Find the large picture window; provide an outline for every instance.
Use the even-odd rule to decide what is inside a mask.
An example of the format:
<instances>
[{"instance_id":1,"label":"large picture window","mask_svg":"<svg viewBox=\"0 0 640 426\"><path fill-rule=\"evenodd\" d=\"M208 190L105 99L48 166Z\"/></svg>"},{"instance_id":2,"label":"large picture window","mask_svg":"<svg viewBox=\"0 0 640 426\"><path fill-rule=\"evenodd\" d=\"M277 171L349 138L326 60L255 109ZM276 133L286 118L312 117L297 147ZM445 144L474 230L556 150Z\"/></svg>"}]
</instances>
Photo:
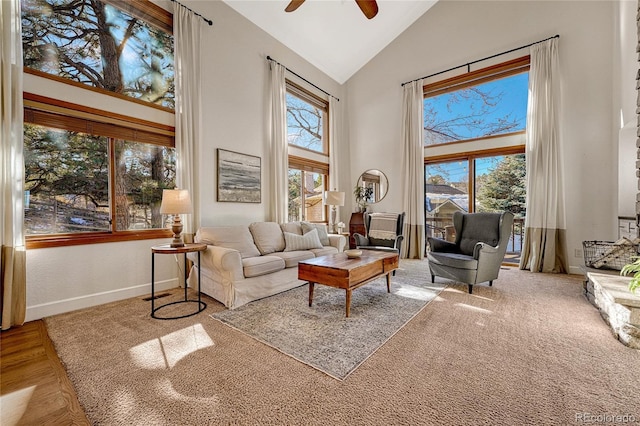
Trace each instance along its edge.
<instances>
[{"instance_id":1,"label":"large picture window","mask_svg":"<svg viewBox=\"0 0 640 426\"><path fill-rule=\"evenodd\" d=\"M123 96L170 109L174 108L173 38L171 32L171 14L149 2L106 0L22 0L22 16L24 63L25 71L91 87L104 92Z\"/></svg>"},{"instance_id":2,"label":"large picture window","mask_svg":"<svg viewBox=\"0 0 640 426\"><path fill-rule=\"evenodd\" d=\"M329 187L328 177L329 173L327 127L328 129L328 101L322 99L292 82L287 81L287 92L286 96L288 141L290 148L288 176L288 221L298 221L327 222L327 208L323 202L323 194ZM296 150L296 155L291 155L292 148Z\"/></svg>"},{"instance_id":3,"label":"large picture window","mask_svg":"<svg viewBox=\"0 0 640 426\"><path fill-rule=\"evenodd\" d=\"M425 86L424 112L425 152L425 225L427 237L454 239L452 216L455 211L478 212L511 211L516 215L505 261L517 264L522 246L522 235L524 219L526 214L525 202L526 196L524 142L528 94L528 72L529 58L525 57Z\"/></svg>"},{"instance_id":4,"label":"large picture window","mask_svg":"<svg viewBox=\"0 0 640 426\"><path fill-rule=\"evenodd\" d=\"M62 236L65 241L84 238L96 240L132 236L139 231L157 230L165 235L163 218L159 211L163 189L175 188L175 154L173 128L160 128L140 120L131 121L113 114L99 115L95 112L89 113L77 105L65 104L49 99L49 105L39 96L35 102L26 95L24 135L25 167L25 226L28 242Z\"/></svg>"}]
</instances>

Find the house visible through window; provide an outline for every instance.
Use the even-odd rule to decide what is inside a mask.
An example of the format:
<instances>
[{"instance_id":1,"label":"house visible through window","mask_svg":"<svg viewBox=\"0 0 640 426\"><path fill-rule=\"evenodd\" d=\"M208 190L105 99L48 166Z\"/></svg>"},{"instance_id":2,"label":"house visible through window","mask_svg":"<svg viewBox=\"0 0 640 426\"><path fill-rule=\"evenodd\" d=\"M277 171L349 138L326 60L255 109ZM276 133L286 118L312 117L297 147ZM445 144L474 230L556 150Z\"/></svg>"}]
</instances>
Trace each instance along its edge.
<instances>
[{"instance_id":1,"label":"house visible through window","mask_svg":"<svg viewBox=\"0 0 640 426\"><path fill-rule=\"evenodd\" d=\"M528 56L425 86L424 114L425 158L425 203L426 235L452 239L452 216L455 211L473 212L512 211L516 217L506 261L517 262L522 245L522 231L526 209L524 141L528 90Z\"/></svg>"},{"instance_id":2,"label":"house visible through window","mask_svg":"<svg viewBox=\"0 0 640 426\"><path fill-rule=\"evenodd\" d=\"M328 116L328 102L312 94L294 83L287 81L287 118L288 142L290 147L288 179L288 221L302 221L323 222L327 220L327 209L323 202L324 191L328 189L329 166L328 161L328 143L325 130L327 126ZM296 155L292 155L290 151L295 151Z\"/></svg>"}]
</instances>

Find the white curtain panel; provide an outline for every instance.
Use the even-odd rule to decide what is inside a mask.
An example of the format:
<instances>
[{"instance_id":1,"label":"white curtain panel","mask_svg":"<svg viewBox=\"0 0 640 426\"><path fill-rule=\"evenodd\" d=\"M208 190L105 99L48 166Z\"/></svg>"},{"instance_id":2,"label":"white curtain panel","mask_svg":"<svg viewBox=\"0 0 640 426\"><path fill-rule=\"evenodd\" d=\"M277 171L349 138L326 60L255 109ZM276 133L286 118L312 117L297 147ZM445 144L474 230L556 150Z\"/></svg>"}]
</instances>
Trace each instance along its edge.
<instances>
[{"instance_id":1,"label":"white curtain panel","mask_svg":"<svg viewBox=\"0 0 640 426\"><path fill-rule=\"evenodd\" d=\"M177 171L176 182L177 188L189 190L193 206L193 215L185 215L183 222L185 237L190 241L200 224L199 179L199 171L198 162L200 146L201 128L201 34L204 20L183 6L174 2L173 28L174 36L174 62L176 105L175 109L176 119L176 136Z\"/></svg>"},{"instance_id":2,"label":"white curtain panel","mask_svg":"<svg viewBox=\"0 0 640 426\"><path fill-rule=\"evenodd\" d=\"M404 238L402 248L402 257L420 259L424 257L425 244L424 179L424 155L423 92L423 80L418 80L404 85L402 125L403 155L402 167L404 179L403 184L403 209L405 213L404 232Z\"/></svg>"},{"instance_id":3,"label":"white curtain panel","mask_svg":"<svg viewBox=\"0 0 640 426\"><path fill-rule=\"evenodd\" d=\"M20 0L2 0L0 4L1 52L0 77L1 81L0 164L0 207L1 269L1 329L5 330L15 325L22 325L25 319L26 307L26 256L24 232L24 213L23 209L24 185L22 77L23 71Z\"/></svg>"},{"instance_id":4,"label":"white curtain panel","mask_svg":"<svg viewBox=\"0 0 640 426\"><path fill-rule=\"evenodd\" d=\"M345 195L351 192L341 187L338 148L341 144L342 111L340 102L335 98L331 96L329 98L329 139L330 143L329 152L329 178L330 190L344 191ZM336 206L336 222L344 221L341 218L340 206Z\"/></svg>"},{"instance_id":5,"label":"white curtain panel","mask_svg":"<svg viewBox=\"0 0 640 426\"><path fill-rule=\"evenodd\" d=\"M520 268L536 272L566 273L568 270L566 248L566 232L559 122L560 102L560 83L558 39L553 39L531 46L531 63L529 77L529 92L526 139L526 172L527 190L525 232Z\"/></svg>"},{"instance_id":6,"label":"white curtain panel","mask_svg":"<svg viewBox=\"0 0 640 426\"><path fill-rule=\"evenodd\" d=\"M288 151L286 112L286 82L285 78L286 68L280 64L269 60L271 82L270 89L270 116L271 130L270 134L271 164L271 188L272 192L270 210L271 221L279 223L286 223L288 219Z\"/></svg>"}]
</instances>

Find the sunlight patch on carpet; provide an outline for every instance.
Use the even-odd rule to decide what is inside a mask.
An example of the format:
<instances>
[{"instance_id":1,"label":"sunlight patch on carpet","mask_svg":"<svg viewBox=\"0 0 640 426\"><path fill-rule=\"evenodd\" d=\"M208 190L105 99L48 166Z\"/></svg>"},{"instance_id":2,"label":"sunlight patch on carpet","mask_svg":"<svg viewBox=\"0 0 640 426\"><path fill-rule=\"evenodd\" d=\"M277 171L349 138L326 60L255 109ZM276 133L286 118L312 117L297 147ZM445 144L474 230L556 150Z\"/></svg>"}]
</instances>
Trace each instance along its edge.
<instances>
[{"instance_id":1,"label":"sunlight patch on carpet","mask_svg":"<svg viewBox=\"0 0 640 426\"><path fill-rule=\"evenodd\" d=\"M473 306L468 304L461 303L457 303L453 306L459 306L466 309L472 310L476 312L488 314L494 313L490 310L489 310L482 308Z\"/></svg>"},{"instance_id":2,"label":"sunlight patch on carpet","mask_svg":"<svg viewBox=\"0 0 640 426\"><path fill-rule=\"evenodd\" d=\"M201 324L194 324L194 325L168 334L159 338L150 340L140 344L130 349L130 354L134 363L141 368L150 369L159 369L172 368L184 357L198 350L215 345L214 343Z\"/></svg>"}]
</instances>

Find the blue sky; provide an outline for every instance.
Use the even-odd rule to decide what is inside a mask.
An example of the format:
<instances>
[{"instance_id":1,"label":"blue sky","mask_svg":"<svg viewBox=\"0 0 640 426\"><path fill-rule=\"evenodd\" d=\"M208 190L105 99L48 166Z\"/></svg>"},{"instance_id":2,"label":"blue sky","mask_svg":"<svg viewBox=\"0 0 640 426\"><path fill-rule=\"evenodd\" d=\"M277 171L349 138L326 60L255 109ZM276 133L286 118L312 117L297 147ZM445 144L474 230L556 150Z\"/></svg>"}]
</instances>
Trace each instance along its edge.
<instances>
[{"instance_id":1,"label":"blue sky","mask_svg":"<svg viewBox=\"0 0 640 426\"><path fill-rule=\"evenodd\" d=\"M475 86L481 91L495 97L500 101L494 106L484 106L485 110L482 116L485 123L496 123L498 119L508 117L518 123L517 128L510 130L515 131L524 130L526 125L526 113L528 93L528 73L522 73ZM465 98L459 96L461 91L457 91L427 98L424 102L426 112L433 108L436 112L435 118L437 123L441 123L482 111L483 105L476 97ZM478 138L486 135L480 130L461 125L456 125L451 128L464 139Z\"/></svg>"}]
</instances>

